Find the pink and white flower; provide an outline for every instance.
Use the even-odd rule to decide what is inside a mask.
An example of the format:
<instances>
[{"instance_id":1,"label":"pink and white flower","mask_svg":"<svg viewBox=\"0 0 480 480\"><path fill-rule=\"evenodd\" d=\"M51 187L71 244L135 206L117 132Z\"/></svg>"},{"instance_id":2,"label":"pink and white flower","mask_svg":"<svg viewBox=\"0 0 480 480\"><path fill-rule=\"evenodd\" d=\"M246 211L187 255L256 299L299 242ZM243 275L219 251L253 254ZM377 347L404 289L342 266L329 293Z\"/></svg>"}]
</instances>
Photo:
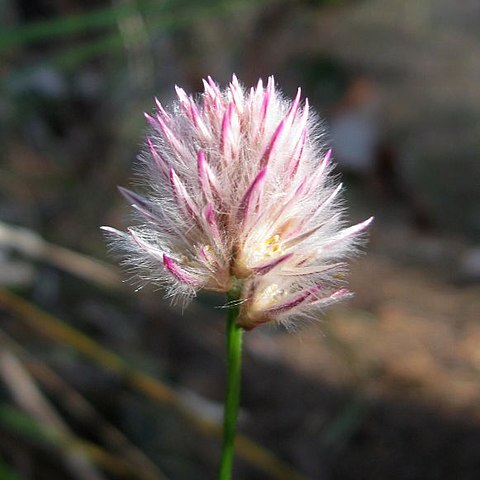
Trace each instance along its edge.
<instances>
[{"instance_id":1,"label":"pink and white flower","mask_svg":"<svg viewBox=\"0 0 480 480\"><path fill-rule=\"evenodd\" d=\"M140 280L154 282L166 288L169 295L191 297L200 289L226 292L241 281L242 289L239 324L247 329L272 320L287 322L295 314L310 314L349 295L339 284L346 266L343 260L355 253L363 232L373 219L346 228L341 203L341 185L336 186L332 175L331 152L324 149L321 129L306 100L302 102L300 88L293 101L286 100L276 88L272 76L265 87L260 80L255 88L245 90L234 75L228 88L221 90L210 78L204 82L204 92L197 98L190 97L180 88L176 88L178 99L168 110L158 102L154 113L146 116L150 126L145 147L139 158L147 189L144 196L120 187L121 192L134 209L136 222L126 233L105 226L113 245L127 252L125 263L134 268Z\"/></svg>"}]
</instances>

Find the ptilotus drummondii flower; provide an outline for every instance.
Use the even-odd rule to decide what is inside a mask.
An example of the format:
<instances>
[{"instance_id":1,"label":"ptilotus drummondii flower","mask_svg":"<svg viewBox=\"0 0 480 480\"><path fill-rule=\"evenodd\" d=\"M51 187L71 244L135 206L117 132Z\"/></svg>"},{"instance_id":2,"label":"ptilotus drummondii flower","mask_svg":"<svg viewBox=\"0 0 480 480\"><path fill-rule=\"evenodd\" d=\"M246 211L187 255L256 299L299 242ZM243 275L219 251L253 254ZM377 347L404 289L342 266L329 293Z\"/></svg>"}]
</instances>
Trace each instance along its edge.
<instances>
[{"instance_id":1,"label":"ptilotus drummondii flower","mask_svg":"<svg viewBox=\"0 0 480 480\"><path fill-rule=\"evenodd\" d=\"M125 233L105 226L113 245L126 251L126 264L135 269L139 279L156 283L166 288L169 295L191 297L201 289L227 292L239 284L238 301L240 308L236 323L247 330L269 321L289 322L299 315L313 316L320 309L350 295L341 285L345 269L345 259L355 253L363 232L372 219L346 228L341 201L341 185L336 185L332 175L331 152L326 150L322 142L322 131L306 100L302 101L300 89L293 101L286 100L275 86L272 76L265 87L260 80L255 88L245 90L234 75L229 87L222 90L210 78L204 82L204 92L198 97L190 97L180 88L176 88L178 99L167 109L157 101L155 112L146 116L150 128L140 160L139 177L146 187L144 196L120 187L121 192L134 209L136 223Z\"/></svg>"},{"instance_id":2,"label":"ptilotus drummondii flower","mask_svg":"<svg viewBox=\"0 0 480 480\"><path fill-rule=\"evenodd\" d=\"M291 319L306 316L315 317L319 310L348 296L349 292L341 287L346 258L354 254L364 231L371 219L350 227L345 225L341 200L341 185L336 185L332 176L331 153L324 148L321 130L314 116L310 114L307 100L302 102L300 89L293 101L286 100L276 88L272 76L265 87L260 80L255 88L246 91L234 76L228 88L221 90L210 78L204 82L204 92L196 99L177 88L178 100L167 110L158 101L154 114L146 115L150 128L140 160L139 176L145 190L144 196L120 187L122 193L133 208L135 225L129 228L127 233L105 226L114 246L126 252L124 263L134 269L141 282L154 282L166 288L168 294L175 297L191 298L201 289L227 292L228 303L227 336L227 391L224 414L224 435L218 480L231 480L236 422L239 403L242 333L266 322L278 321L291 325Z\"/></svg>"}]
</instances>

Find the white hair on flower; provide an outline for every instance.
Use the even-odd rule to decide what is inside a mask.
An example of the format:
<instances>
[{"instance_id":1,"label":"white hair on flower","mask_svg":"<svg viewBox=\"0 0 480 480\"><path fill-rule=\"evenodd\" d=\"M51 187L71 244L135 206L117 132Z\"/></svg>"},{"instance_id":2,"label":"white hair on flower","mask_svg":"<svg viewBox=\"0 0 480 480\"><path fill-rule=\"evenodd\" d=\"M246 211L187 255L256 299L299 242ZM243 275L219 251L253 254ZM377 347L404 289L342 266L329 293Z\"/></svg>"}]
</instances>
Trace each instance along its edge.
<instances>
[{"instance_id":1,"label":"white hair on flower","mask_svg":"<svg viewBox=\"0 0 480 480\"><path fill-rule=\"evenodd\" d=\"M362 234L373 218L351 227L345 227L340 197L342 185L336 186L331 174L331 152L326 150L321 142L322 132L310 111L307 99L302 104L300 88L293 101L286 100L276 88L272 76L264 87L260 79L255 89L245 90L234 75L228 88L221 90L210 77L204 84L204 92L195 99L176 86L178 100L167 110L157 100L154 114L146 115L150 128L145 147L139 158L147 190L145 197L120 187L121 192L134 209L136 224L125 233L105 226L113 245L127 252L125 263L134 268L141 279L162 285L171 296L192 296L200 289L228 292L236 280L242 280L241 309L238 323L247 330L271 320L286 321L294 314L305 314L340 300L350 293L338 287L339 278L345 268L344 259L355 253Z\"/></svg>"}]
</instances>

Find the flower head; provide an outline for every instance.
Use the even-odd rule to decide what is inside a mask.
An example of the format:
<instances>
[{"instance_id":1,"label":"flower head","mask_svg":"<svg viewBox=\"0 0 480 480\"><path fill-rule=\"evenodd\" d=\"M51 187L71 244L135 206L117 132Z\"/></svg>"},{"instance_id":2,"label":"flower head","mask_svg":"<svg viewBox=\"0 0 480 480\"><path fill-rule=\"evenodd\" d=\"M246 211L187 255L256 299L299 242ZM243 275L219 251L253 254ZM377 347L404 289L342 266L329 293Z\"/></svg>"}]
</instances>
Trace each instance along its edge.
<instances>
[{"instance_id":1,"label":"flower head","mask_svg":"<svg viewBox=\"0 0 480 480\"><path fill-rule=\"evenodd\" d=\"M260 80L255 88L245 90L234 75L228 88L221 90L210 78L204 82L204 93L194 99L177 86L178 100L167 110L158 101L154 114L146 115L150 128L140 160L147 193L143 196L123 188L121 192L135 211L135 225L125 233L105 226L114 244L127 252L125 263L134 268L141 280L162 284L170 295L192 296L201 289L229 292L235 282L242 285L239 324L248 329L272 320L286 321L294 314L307 314L347 296L350 292L338 286L345 267L344 260L355 252L361 234L373 219L345 228L340 198L341 185L336 186L331 175L331 151L325 151L321 141L321 131L309 110L308 100L302 102L300 88L293 101L286 100L276 88L272 76L265 87Z\"/></svg>"}]
</instances>

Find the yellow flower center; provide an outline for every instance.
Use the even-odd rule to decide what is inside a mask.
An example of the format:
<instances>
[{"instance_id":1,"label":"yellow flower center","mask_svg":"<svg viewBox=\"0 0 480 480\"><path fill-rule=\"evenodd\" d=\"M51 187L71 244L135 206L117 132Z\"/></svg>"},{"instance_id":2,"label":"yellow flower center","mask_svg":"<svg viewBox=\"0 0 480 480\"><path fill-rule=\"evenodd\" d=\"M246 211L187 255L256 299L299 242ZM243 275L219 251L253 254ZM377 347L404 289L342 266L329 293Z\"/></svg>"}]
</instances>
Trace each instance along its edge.
<instances>
[{"instance_id":1,"label":"yellow flower center","mask_svg":"<svg viewBox=\"0 0 480 480\"><path fill-rule=\"evenodd\" d=\"M254 261L259 262L270 259L276 257L285 253L282 247L280 234L275 234L264 241L259 243L254 250L252 256Z\"/></svg>"}]
</instances>

